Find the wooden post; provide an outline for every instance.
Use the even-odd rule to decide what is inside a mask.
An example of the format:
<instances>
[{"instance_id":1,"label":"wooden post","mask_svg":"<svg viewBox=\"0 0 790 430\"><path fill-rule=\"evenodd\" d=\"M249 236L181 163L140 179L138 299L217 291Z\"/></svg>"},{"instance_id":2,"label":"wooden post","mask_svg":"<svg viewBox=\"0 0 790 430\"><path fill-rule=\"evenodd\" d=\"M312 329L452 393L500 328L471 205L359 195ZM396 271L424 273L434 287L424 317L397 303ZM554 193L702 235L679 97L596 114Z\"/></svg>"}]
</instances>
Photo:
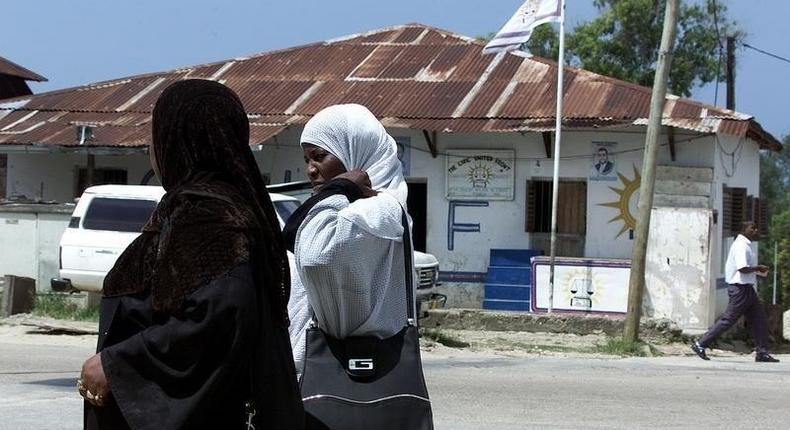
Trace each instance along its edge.
<instances>
[{"instance_id":1,"label":"wooden post","mask_svg":"<svg viewBox=\"0 0 790 430\"><path fill-rule=\"evenodd\" d=\"M726 40L727 57L726 66L726 109L735 110L735 38L732 36L728 36Z\"/></svg>"},{"instance_id":2,"label":"wooden post","mask_svg":"<svg viewBox=\"0 0 790 430\"><path fill-rule=\"evenodd\" d=\"M667 85L677 24L678 0L668 0L666 5L663 30L651 99L651 106L648 124L638 206L639 217L637 219L630 274L628 303L623 338L627 342L635 342L638 338L639 326L644 288L646 255L655 181L656 161L658 146L658 140L665 101Z\"/></svg>"}]
</instances>

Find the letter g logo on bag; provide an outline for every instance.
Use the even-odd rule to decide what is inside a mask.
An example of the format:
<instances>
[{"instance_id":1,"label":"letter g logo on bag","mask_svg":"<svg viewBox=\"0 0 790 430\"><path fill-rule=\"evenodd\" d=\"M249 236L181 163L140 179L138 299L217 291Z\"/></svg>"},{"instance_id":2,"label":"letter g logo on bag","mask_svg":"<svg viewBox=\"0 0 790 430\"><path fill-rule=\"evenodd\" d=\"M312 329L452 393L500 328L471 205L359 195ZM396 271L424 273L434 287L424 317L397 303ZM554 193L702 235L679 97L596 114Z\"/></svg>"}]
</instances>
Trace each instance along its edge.
<instances>
[{"instance_id":1,"label":"letter g logo on bag","mask_svg":"<svg viewBox=\"0 0 790 430\"><path fill-rule=\"evenodd\" d=\"M373 359L367 358L362 359L350 359L348 363L348 369L353 371L354 370L374 370L374 364Z\"/></svg>"}]
</instances>

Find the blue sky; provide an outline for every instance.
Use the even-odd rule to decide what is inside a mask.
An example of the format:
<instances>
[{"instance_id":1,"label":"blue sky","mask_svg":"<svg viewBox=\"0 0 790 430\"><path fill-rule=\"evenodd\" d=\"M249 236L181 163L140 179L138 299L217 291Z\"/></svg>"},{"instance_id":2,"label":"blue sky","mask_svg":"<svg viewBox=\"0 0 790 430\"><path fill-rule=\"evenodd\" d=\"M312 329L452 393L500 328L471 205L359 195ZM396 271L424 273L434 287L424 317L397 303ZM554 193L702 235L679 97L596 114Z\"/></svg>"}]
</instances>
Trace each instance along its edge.
<instances>
[{"instance_id":1,"label":"blue sky","mask_svg":"<svg viewBox=\"0 0 790 430\"><path fill-rule=\"evenodd\" d=\"M96 0L28 0L3 3L3 36L0 40L0 55L48 77L50 82L32 85L35 93L103 80L209 62L307 43L398 24L419 22L474 37L498 29L524 0L404 0L390 1L360 0L300 0L280 1L248 0L130 0L118 1ZM756 116L761 124L778 138L790 133L790 125L783 107L790 101L790 64L745 49L737 51L736 110ZM788 34L784 28L790 15L790 0L720 0L748 34L747 44L790 58L790 45L785 43ZM591 0L567 0L568 26L595 17L596 11ZM715 86L711 84L695 91L693 98L710 104L714 102ZM720 83L718 105L724 105L724 85Z\"/></svg>"}]
</instances>

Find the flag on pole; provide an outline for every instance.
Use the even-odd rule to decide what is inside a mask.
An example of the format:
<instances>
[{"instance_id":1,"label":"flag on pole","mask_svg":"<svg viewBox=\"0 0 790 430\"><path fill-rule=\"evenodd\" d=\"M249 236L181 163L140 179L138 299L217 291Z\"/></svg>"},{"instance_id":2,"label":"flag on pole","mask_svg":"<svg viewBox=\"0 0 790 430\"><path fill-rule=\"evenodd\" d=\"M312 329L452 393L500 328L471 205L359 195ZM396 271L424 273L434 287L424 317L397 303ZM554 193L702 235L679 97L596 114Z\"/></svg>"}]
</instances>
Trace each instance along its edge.
<instances>
[{"instance_id":1,"label":"flag on pole","mask_svg":"<svg viewBox=\"0 0 790 430\"><path fill-rule=\"evenodd\" d=\"M561 0L526 0L489 43L483 48L483 54L495 53L517 49L524 43L528 41L535 27L548 22L559 22L561 18L562 7Z\"/></svg>"}]
</instances>

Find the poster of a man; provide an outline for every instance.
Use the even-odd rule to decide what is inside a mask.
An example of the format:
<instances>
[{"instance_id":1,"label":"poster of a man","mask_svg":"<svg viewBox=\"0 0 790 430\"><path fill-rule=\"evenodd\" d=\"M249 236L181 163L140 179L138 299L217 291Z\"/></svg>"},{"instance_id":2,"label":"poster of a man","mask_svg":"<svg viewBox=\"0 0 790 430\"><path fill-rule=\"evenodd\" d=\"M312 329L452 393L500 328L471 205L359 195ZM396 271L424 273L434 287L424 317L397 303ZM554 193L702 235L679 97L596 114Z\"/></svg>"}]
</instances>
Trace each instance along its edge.
<instances>
[{"instance_id":1,"label":"poster of a man","mask_svg":"<svg viewBox=\"0 0 790 430\"><path fill-rule=\"evenodd\" d=\"M616 146L616 143L610 142L593 142L593 154L591 174L591 179L598 180L616 180L616 161L614 157L613 151Z\"/></svg>"}]
</instances>

